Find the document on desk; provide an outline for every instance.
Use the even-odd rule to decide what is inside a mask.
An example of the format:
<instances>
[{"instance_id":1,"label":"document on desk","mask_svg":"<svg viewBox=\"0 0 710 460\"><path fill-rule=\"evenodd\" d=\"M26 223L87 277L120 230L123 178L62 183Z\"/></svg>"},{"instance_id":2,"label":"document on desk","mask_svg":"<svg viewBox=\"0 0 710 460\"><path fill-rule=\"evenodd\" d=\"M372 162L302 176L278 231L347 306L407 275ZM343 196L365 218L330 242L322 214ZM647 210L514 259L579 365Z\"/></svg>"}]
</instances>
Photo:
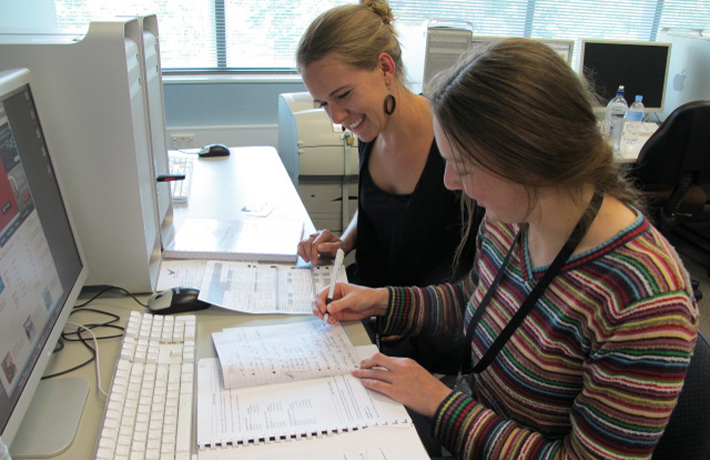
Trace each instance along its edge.
<instances>
[{"instance_id":1,"label":"document on desk","mask_svg":"<svg viewBox=\"0 0 710 460\"><path fill-rule=\"evenodd\" d=\"M313 437L306 441L294 442L263 443L246 446L203 451L199 452L199 460L232 460L236 458L242 460L305 459L309 460L320 459L355 460L428 460L429 457L420 440L413 424L400 424L391 426L375 426L355 431L317 438Z\"/></svg>"},{"instance_id":2,"label":"document on desk","mask_svg":"<svg viewBox=\"0 0 710 460\"><path fill-rule=\"evenodd\" d=\"M208 261L200 290L199 299L224 308L247 313L312 315L312 303L317 293L329 284L332 271L332 266L301 266L277 264L221 261ZM347 282L347 275L341 269L338 280Z\"/></svg>"},{"instance_id":3,"label":"document on desk","mask_svg":"<svg viewBox=\"0 0 710 460\"><path fill-rule=\"evenodd\" d=\"M189 286L197 288L201 286L207 262L206 260L188 259L162 259L156 287L156 291L162 291L176 287Z\"/></svg>"},{"instance_id":4,"label":"document on desk","mask_svg":"<svg viewBox=\"0 0 710 460\"><path fill-rule=\"evenodd\" d=\"M197 437L201 460L222 458L216 454L206 453L213 449L223 453L228 449L249 449L261 443L264 451L283 442L289 444L295 440L313 445L305 447L302 457L288 458L313 458L327 442L323 440L333 436L347 436L360 429L365 434L370 427L384 426L393 429L410 426L411 422L404 406L378 393L366 389L358 379L348 374L229 390L224 388L218 358L204 358L198 362ZM370 356L374 350L374 345L358 349L362 357ZM355 455L358 446L351 446L351 450ZM368 449L377 447L368 443Z\"/></svg>"},{"instance_id":5,"label":"document on desk","mask_svg":"<svg viewBox=\"0 0 710 460\"><path fill-rule=\"evenodd\" d=\"M359 366L360 358L341 324L327 325L317 319L284 324L234 328L214 333L212 337L221 365L224 387L228 389L250 387L350 373Z\"/></svg>"},{"instance_id":6,"label":"document on desk","mask_svg":"<svg viewBox=\"0 0 710 460\"><path fill-rule=\"evenodd\" d=\"M212 219L200 219L188 218L178 230L174 238L163 251L163 256L167 258L261 261L289 263L296 263L298 259L297 246L303 236L304 222L296 221L284 221L265 219L247 219L229 222Z\"/></svg>"}]
</instances>

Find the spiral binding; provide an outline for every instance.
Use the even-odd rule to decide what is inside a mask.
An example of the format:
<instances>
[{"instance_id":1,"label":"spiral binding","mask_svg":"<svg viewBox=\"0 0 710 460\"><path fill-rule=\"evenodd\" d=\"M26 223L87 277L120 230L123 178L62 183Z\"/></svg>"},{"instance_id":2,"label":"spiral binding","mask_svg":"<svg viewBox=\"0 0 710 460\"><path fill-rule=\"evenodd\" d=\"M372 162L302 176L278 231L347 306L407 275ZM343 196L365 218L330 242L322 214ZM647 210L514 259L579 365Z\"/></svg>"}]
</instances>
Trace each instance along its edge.
<instances>
[{"instance_id":1,"label":"spiral binding","mask_svg":"<svg viewBox=\"0 0 710 460\"><path fill-rule=\"evenodd\" d=\"M240 440L225 441L209 443L198 444L199 450L208 450L246 447L265 444L306 440L316 438L322 438L325 436L337 435L343 433L354 432L368 428L372 426L387 426L411 423L408 419L403 419L385 423L341 428L329 430L313 431L302 433L286 434L274 436L251 438Z\"/></svg>"}]
</instances>

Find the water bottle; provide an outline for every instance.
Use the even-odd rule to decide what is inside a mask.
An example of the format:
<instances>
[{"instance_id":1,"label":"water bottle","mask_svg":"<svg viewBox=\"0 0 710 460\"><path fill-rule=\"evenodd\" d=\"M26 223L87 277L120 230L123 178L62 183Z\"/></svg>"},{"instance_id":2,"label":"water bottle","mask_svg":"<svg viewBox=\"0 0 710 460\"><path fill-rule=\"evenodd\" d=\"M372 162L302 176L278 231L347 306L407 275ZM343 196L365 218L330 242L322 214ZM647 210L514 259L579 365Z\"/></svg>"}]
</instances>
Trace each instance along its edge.
<instances>
[{"instance_id":1,"label":"water bottle","mask_svg":"<svg viewBox=\"0 0 710 460\"><path fill-rule=\"evenodd\" d=\"M616 93L616 95L608 104L606 110L606 119L607 135L615 154L619 154L625 119L624 118L628 109L628 105L624 97L624 86L620 85Z\"/></svg>"},{"instance_id":2,"label":"water bottle","mask_svg":"<svg viewBox=\"0 0 710 460\"><path fill-rule=\"evenodd\" d=\"M635 95L635 100L629 108L626 114L624 126L624 136L623 134L624 141L630 144L636 144L638 140L639 135L643 121L645 108L643 104L643 96L639 95Z\"/></svg>"}]
</instances>

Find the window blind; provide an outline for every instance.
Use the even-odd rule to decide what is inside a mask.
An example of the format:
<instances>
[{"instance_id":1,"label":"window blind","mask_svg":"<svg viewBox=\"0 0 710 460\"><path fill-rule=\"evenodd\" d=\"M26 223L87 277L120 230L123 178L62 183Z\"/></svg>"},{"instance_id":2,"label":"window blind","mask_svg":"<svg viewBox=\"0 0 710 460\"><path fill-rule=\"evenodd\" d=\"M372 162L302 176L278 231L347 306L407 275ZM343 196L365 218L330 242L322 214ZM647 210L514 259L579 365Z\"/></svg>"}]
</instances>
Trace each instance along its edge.
<instances>
[{"instance_id":1,"label":"window blind","mask_svg":"<svg viewBox=\"0 0 710 460\"><path fill-rule=\"evenodd\" d=\"M318 14L334 6L351 2L339 0L125 0L54 0L58 26L63 29L85 29L90 21L116 15L157 13L159 22L163 70L216 71L294 71L294 54L299 38L307 26ZM654 41L660 28L707 30L710 34L710 0L391 0L390 4L398 20L410 23L435 19L443 21L468 21L473 24L474 33L484 35L574 39L593 38Z\"/></svg>"}]
</instances>

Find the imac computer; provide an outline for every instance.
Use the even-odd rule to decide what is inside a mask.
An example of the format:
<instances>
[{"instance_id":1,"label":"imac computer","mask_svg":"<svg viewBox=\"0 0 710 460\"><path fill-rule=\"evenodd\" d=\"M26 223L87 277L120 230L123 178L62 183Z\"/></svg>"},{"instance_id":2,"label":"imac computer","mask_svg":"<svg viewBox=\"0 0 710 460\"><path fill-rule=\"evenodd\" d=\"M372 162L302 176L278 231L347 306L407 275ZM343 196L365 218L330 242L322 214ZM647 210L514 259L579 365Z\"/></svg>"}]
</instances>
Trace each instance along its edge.
<instances>
[{"instance_id":1,"label":"imac computer","mask_svg":"<svg viewBox=\"0 0 710 460\"><path fill-rule=\"evenodd\" d=\"M632 103L636 95L641 95L647 112L663 112L671 47L669 43L634 41L617 41L584 39L581 44L580 74L586 77L603 101L610 101L614 96L620 84L625 87L625 97L628 103ZM597 109L603 110L604 106Z\"/></svg>"},{"instance_id":2,"label":"imac computer","mask_svg":"<svg viewBox=\"0 0 710 460\"><path fill-rule=\"evenodd\" d=\"M658 37L659 41L668 42L673 46L669 65L668 82L665 95L664 109L660 119L665 120L674 110L686 103L701 100L710 100L710 31L695 30L691 31L678 31L670 29L660 29Z\"/></svg>"},{"instance_id":3,"label":"imac computer","mask_svg":"<svg viewBox=\"0 0 710 460\"><path fill-rule=\"evenodd\" d=\"M89 383L85 379L58 378L40 381L87 276L87 269L64 202L30 89L30 71L24 69L0 71L0 378L0 436L14 458L21 458L25 446L29 446L37 456L60 453L71 442L88 392ZM41 409L61 414L61 422L35 432L45 419Z\"/></svg>"}]
</instances>

